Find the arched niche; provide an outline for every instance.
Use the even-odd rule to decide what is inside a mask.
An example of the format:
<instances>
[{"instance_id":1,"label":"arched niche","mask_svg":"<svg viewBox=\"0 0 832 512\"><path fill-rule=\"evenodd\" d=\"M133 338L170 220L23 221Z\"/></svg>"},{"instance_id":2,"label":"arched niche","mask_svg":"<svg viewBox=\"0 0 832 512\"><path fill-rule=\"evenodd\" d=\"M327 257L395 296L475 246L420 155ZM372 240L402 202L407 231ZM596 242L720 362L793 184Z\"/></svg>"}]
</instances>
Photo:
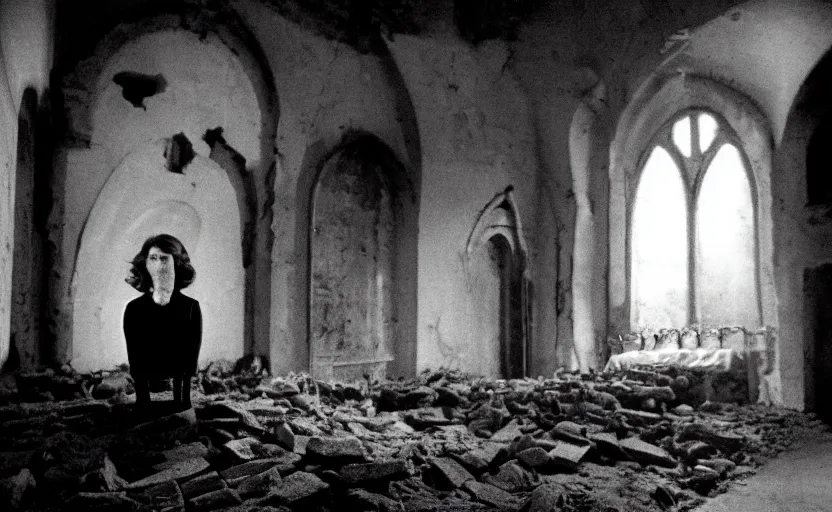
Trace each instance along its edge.
<instances>
[{"instance_id":1,"label":"arched niche","mask_svg":"<svg viewBox=\"0 0 832 512\"><path fill-rule=\"evenodd\" d=\"M123 311L127 302L140 294L123 281L128 275L130 261L148 236L167 232L179 238L187 249L197 273L196 281L182 292L200 301L204 317L203 341L199 359L200 365L219 358L235 359L243 355L243 299L245 275L242 266L240 216L233 188L225 171L212 161L197 154L182 174L167 171L163 152L167 140L158 140L128 155L115 170L98 197L83 233L73 275L72 292L73 301L72 364L76 370L83 371L111 368L127 361L122 327Z\"/></svg>"},{"instance_id":2,"label":"arched niche","mask_svg":"<svg viewBox=\"0 0 832 512\"><path fill-rule=\"evenodd\" d=\"M36 174L38 170L35 140L38 104L37 93L32 89L27 89L23 95L18 115L17 148L14 207L14 237L10 326L10 342L17 354L17 363L22 370L34 370L41 362L42 356L49 356L41 353L41 314L44 297L44 277L42 228L38 222L37 202L42 193L38 188L44 185Z\"/></svg>"},{"instance_id":3,"label":"arched niche","mask_svg":"<svg viewBox=\"0 0 832 512\"><path fill-rule=\"evenodd\" d=\"M142 150L149 140L184 134L197 156L211 160L224 170L232 186L240 225L233 231L245 233L240 241L242 258L245 269L244 320L242 329L247 353L268 354L272 271L271 259L273 203L274 145L278 110L274 79L264 54L233 8L215 12L209 7L184 6L176 15L148 13L137 21L121 23L104 36L91 39L99 42L94 49L67 59L83 56L83 60L59 62L62 69L68 69L61 82L67 125L61 150L64 154L56 164L56 206L54 223L62 228L49 234L58 249L55 262L62 275L69 275L76 258L81 235L96 200L114 169L130 154ZM67 354L71 339L74 303L68 279L57 279L50 293L59 306L54 323L61 353ZM158 83L154 92L138 100L134 94L136 83Z\"/></svg>"},{"instance_id":4,"label":"arched niche","mask_svg":"<svg viewBox=\"0 0 832 512\"><path fill-rule=\"evenodd\" d=\"M416 363L402 339L402 333L397 327L399 314L407 314L401 306L413 283L403 278L405 270L414 262L412 254L407 254L409 226L409 205L412 194L402 166L386 145L372 135L362 134L340 146L323 162L312 190L309 242L309 355L311 373L318 378L361 379L366 374L379 379L394 373L411 373L406 369Z\"/></svg>"},{"instance_id":5,"label":"arched niche","mask_svg":"<svg viewBox=\"0 0 832 512\"><path fill-rule=\"evenodd\" d=\"M478 298L476 305L471 312L471 333L470 342L461 358L462 370L487 376L509 378L522 378L528 374L530 356L529 323L529 275L527 265L527 250L510 188L493 198L481 213L466 243L465 268L468 289L470 294Z\"/></svg>"}]
</instances>

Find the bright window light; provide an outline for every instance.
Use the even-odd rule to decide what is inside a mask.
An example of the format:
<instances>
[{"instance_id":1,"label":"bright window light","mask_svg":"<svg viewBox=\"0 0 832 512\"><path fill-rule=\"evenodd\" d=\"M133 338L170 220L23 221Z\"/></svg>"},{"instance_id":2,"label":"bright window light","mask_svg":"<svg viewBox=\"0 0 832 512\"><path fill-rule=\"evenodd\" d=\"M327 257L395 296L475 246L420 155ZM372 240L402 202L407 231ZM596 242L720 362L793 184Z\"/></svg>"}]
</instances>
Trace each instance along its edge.
<instances>
[{"instance_id":1,"label":"bright window light","mask_svg":"<svg viewBox=\"0 0 832 512\"><path fill-rule=\"evenodd\" d=\"M705 174L697 201L696 220L696 266L697 300L700 324L711 326L731 325L754 326L759 325L755 258L754 211L749 180L739 151L734 145L724 145L719 150Z\"/></svg>"},{"instance_id":2,"label":"bright window light","mask_svg":"<svg viewBox=\"0 0 832 512\"><path fill-rule=\"evenodd\" d=\"M699 142L700 152L705 153L716 137L718 126L717 122L711 114L703 113L698 116Z\"/></svg>"},{"instance_id":3,"label":"bright window light","mask_svg":"<svg viewBox=\"0 0 832 512\"><path fill-rule=\"evenodd\" d=\"M686 157L690 157L692 153L691 136L691 130L690 117L685 117L674 123L672 131L672 138L674 143L681 153Z\"/></svg>"},{"instance_id":4,"label":"bright window light","mask_svg":"<svg viewBox=\"0 0 832 512\"><path fill-rule=\"evenodd\" d=\"M631 274L632 280L632 312L634 324L637 328L679 326L687 324L688 296L688 243L685 187L679 170L670 155L662 147L655 147L643 169L636 194L632 228Z\"/></svg>"}]
</instances>

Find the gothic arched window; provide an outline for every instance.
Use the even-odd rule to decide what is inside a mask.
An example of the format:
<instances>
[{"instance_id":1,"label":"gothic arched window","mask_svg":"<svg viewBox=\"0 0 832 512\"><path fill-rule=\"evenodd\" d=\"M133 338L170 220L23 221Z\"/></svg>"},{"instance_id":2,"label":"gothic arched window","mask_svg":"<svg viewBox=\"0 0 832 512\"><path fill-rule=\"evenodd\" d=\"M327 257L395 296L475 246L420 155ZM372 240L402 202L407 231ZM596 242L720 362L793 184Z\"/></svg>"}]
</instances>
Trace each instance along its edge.
<instances>
[{"instance_id":1,"label":"gothic arched window","mask_svg":"<svg viewBox=\"0 0 832 512\"><path fill-rule=\"evenodd\" d=\"M757 278L757 249L755 220L754 185L737 137L719 116L705 110L692 110L680 114L660 130L641 167L631 214L630 248L631 294L631 322L634 327L678 327L692 323L708 326L757 326L760 321Z\"/></svg>"}]
</instances>

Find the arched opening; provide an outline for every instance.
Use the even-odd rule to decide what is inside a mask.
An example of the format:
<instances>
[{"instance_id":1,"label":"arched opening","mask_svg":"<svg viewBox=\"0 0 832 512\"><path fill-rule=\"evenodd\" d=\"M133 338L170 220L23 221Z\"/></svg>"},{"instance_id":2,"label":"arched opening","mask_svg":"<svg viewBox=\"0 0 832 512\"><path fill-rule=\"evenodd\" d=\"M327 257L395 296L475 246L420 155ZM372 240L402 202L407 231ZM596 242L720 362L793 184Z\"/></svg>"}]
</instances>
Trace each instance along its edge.
<instances>
[{"instance_id":1,"label":"arched opening","mask_svg":"<svg viewBox=\"0 0 832 512\"><path fill-rule=\"evenodd\" d=\"M530 356L529 329L529 284L525 245L521 235L521 230L510 188L494 197L482 212L467 242L465 266L469 292L478 299L474 310L470 312L470 340L460 358L462 370L491 377L522 378L528 374Z\"/></svg>"},{"instance_id":2,"label":"arched opening","mask_svg":"<svg viewBox=\"0 0 832 512\"><path fill-rule=\"evenodd\" d=\"M494 235L489 241L488 246L490 258L495 268L499 284L498 299L500 374L506 378L521 378L525 376L527 366L523 327L522 273L519 271L517 259L508 240L502 235Z\"/></svg>"},{"instance_id":3,"label":"arched opening","mask_svg":"<svg viewBox=\"0 0 832 512\"><path fill-rule=\"evenodd\" d=\"M168 143L163 139L135 151L126 157L112 174L99 195L83 232L73 280L73 367L80 371L110 368L127 361L122 326L124 306L139 293L124 282L131 260L147 237L159 233L168 233L180 239L188 251L197 274L194 284L182 292L199 300L203 314L203 341L199 360L200 364L223 358L233 360L243 355L243 313L245 276L242 264L240 215L233 188L225 171L211 160L197 154L182 174L168 172L163 149Z\"/></svg>"},{"instance_id":4,"label":"arched opening","mask_svg":"<svg viewBox=\"0 0 832 512\"><path fill-rule=\"evenodd\" d=\"M14 236L10 333L11 354L17 354L16 361L10 357L9 366L17 365L24 370L34 370L48 354L41 354L41 340L40 327L44 298L43 260L44 256L43 249L42 229L37 220L39 216L37 209L44 206L37 203L42 194L37 188L44 185L37 177L36 149L37 93L32 89L27 89L23 95L18 117L16 176L15 181Z\"/></svg>"},{"instance_id":5,"label":"arched opening","mask_svg":"<svg viewBox=\"0 0 832 512\"><path fill-rule=\"evenodd\" d=\"M309 311L310 367L315 378L360 379L366 374L378 379L385 377L396 356L394 335L396 278L396 241L400 231L397 225L395 174L399 172L397 166L383 156L385 147L375 137L363 136L339 149L325 161L313 190L310 238L310 306Z\"/></svg>"},{"instance_id":6,"label":"arched opening","mask_svg":"<svg viewBox=\"0 0 832 512\"><path fill-rule=\"evenodd\" d=\"M243 322L240 327L246 351L264 355L270 352L271 288L273 269L271 260L275 157L274 146L278 110L274 80L266 56L233 9L224 9L219 13L203 6L185 7L172 16L160 11L132 23L113 19L96 27L95 31L110 31L91 38L89 51L64 57L58 66L66 71L62 78L67 124L60 150L64 155L56 164L56 213L53 223L62 226L52 234L56 247L56 266L61 276L71 276L80 260L77 250L98 196L114 171L131 154L143 151L146 143L165 137L170 143L158 151L167 155L168 174L187 176L191 160L210 159L212 165L222 167L233 190L230 200L237 210L235 217L239 223L230 233L240 239L238 251L245 273ZM61 360L77 352L72 346L78 339L74 323L77 294L68 279L57 278L50 292L56 307L51 309ZM237 351L236 340L228 346Z\"/></svg>"}]
</instances>

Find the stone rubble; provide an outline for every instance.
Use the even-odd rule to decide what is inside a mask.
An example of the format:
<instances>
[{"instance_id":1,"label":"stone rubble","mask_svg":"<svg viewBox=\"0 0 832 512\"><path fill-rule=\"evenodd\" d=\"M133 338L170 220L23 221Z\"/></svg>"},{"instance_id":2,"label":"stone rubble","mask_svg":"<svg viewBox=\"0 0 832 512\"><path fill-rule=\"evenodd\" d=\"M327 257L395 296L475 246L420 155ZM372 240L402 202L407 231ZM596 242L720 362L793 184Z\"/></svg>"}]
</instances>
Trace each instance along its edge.
<instances>
[{"instance_id":1,"label":"stone rubble","mask_svg":"<svg viewBox=\"0 0 832 512\"><path fill-rule=\"evenodd\" d=\"M411 382L327 383L302 374L272 379L262 367L253 370L218 361L202 372L194 386L194 408L186 411L165 410L169 393L161 384L154 395L159 411L153 416L139 418L131 403L132 383L125 369L82 376L67 368L20 376L0 398L0 510L254 511L329 510L425 511L430 510L616 511L688 510L754 472L757 466L803 437L823 435L827 427L807 414L770 407L691 400L690 379L671 370L641 368L606 374L557 373L551 378L498 380L476 377L449 370L427 371Z\"/></svg>"}]
</instances>

